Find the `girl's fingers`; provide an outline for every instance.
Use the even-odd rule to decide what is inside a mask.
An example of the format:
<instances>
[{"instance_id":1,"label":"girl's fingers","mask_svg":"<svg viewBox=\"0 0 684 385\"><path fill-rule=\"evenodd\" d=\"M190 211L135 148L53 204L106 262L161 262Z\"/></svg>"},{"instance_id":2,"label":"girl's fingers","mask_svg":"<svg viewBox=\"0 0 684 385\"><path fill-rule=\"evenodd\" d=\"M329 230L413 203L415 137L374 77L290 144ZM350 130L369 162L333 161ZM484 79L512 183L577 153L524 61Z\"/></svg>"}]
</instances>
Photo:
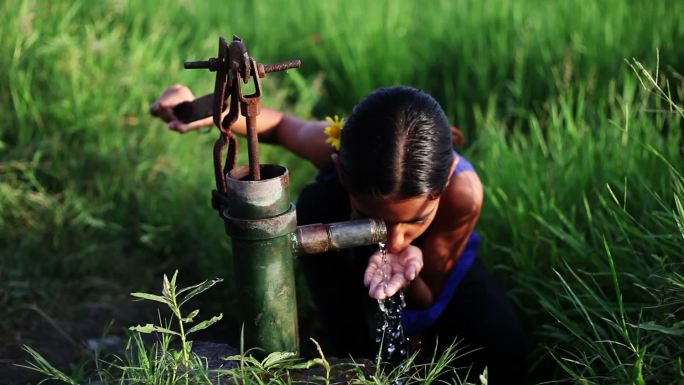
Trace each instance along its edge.
<instances>
[{"instance_id":1,"label":"girl's fingers","mask_svg":"<svg viewBox=\"0 0 684 385\"><path fill-rule=\"evenodd\" d=\"M364 284L367 288L369 286L373 276L376 274L377 270L377 265L373 264L369 264L369 265L366 270L364 276Z\"/></svg>"},{"instance_id":2,"label":"girl's fingers","mask_svg":"<svg viewBox=\"0 0 684 385\"><path fill-rule=\"evenodd\" d=\"M379 282L378 284L374 285L372 283L369 293L370 296L375 299L384 299L386 298L385 291L385 283L383 282Z\"/></svg>"},{"instance_id":3,"label":"girl's fingers","mask_svg":"<svg viewBox=\"0 0 684 385\"><path fill-rule=\"evenodd\" d=\"M407 261L418 263L421 265L423 264L423 258L422 253L419 248L415 248L411 250L410 250L407 256Z\"/></svg>"},{"instance_id":4,"label":"girl's fingers","mask_svg":"<svg viewBox=\"0 0 684 385\"><path fill-rule=\"evenodd\" d=\"M405 285L406 281L402 275L398 274L393 276L389 283L384 287L384 293L386 297L390 297L397 293L401 288Z\"/></svg>"},{"instance_id":5,"label":"girl's fingers","mask_svg":"<svg viewBox=\"0 0 684 385\"><path fill-rule=\"evenodd\" d=\"M384 283L383 278L381 274L375 274L371 279L369 285L370 291L377 290L378 287Z\"/></svg>"},{"instance_id":6,"label":"girl's fingers","mask_svg":"<svg viewBox=\"0 0 684 385\"><path fill-rule=\"evenodd\" d=\"M175 118L171 121L167 125L169 129L182 133L184 133L198 129L202 127L212 124L205 119L194 121L189 123L185 123Z\"/></svg>"},{"instance_id":7,"label":"girl's fingers","mask_svg":"<svg viewBox=\"0 0 684 385\"><path fill-rule=\"evenodd\" d=\"M170 130L180 132L182 133L182 126L184 125L181 121L177 120L173 120L169 122L168 122L167 126Z\"/></svg>"},{"instance_id":8,"label":"girl's fingers","mask_svg":"<svg viewBox=\"0 0 684 385\"><path fill-rule=\"evenodd\" d=\"M388 262L388 267L383 264L381 253L374 253L370 258L364 276L364 285L369 287L369 294L372 298L381 300L394 295L410 281L414 279L423 266L422 254L418 248L414 248L417 250L408 250L407 254L387 254ZM388 270L383 274L383 269Z\"/></svg>"},{"instance_id":9,"label":"girl's fingers","mask_svg":"<svg viewBox=\"0 0 684 385\"><path fill-rule=\"evenodd\" d=\"M177 119L174 114L172 109L161 105L161 103L157 102L155 102L152 109L155 114L164 121L168 123L173 121Z\"/></svg>"},{"instance_id":10,"label":"girl's fingers","mask_svg":"<svg viewBox=\"0 0 684 385\"><path fill-rule=\"evenodd\" d=\"M373 276L377 273L380 266L380 262L378 258L377 259L375 254L374 253L369 260L368 265L364 274L364 284L367 288L368 287Z\"/></svg>"},{"instance_id":11,"label":"girl's fingers","mask_svg":"<svg viewBox=\"0 0 684 385\"><path fill-rule=\"evenodd\" d=\"M410 280L414 279L417 274L421 271L424 264L422 253L419 248L413 248L415 249L408 250L405 261L407 275L410 269L412 272L412 277L406 276Z\"/></svg>"},{"instance_id":12,"label":"girl's fingers","mask_svg":"<svg viewBox=\"0 0 684 385\"><path fill-rule=\"evenodd\" d=\"M412 281L416 277L417 273L417 269L416 265L412 264L409 264L406 269L405 272L405 277L408 281Z\"/></svg>"}]
</instances>

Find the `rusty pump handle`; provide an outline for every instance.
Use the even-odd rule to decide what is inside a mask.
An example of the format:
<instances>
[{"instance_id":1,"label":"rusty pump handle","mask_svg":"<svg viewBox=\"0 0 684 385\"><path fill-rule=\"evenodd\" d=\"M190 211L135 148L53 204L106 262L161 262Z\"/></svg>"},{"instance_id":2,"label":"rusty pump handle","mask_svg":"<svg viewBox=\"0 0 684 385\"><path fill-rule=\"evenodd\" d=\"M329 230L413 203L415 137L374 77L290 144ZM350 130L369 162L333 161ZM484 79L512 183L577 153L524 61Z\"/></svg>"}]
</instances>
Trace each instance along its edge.
<instances>
[{"instance_id":1,"label":"rusty pump handle","mask_svg":"<svg viewBox=\"0 0 684 385\"><path fill-rule=\"evenodd\" d=\"M221 135L215 146L215 171L218 188L225 193L225 173L234 167L236 156L236 140L230 128L237 118L237 101L239 101L239 110L246 120L250 171L250 180L260 180L260 169L258 149L258 137L256 131L256 119L260 111L261 90L260 79L268 73L299 67L301 62L296 60L264 66L249 56L245 45L239 37L233 35L233 41L228 45L222 36L219 40L219 48L218 57L202 61L186 61L183 67L187 69L206 69L217 73L214 92L212 100L214 123L221 131ZM256 91L250 95L243 95L240 79L246 84L252 78ZM225 146L229 147L228 158L222 167L221 154ZM220 120L226 106L225 100L231 99L228 116ZM193 106L192 111L202 111L201 106Z\"/></svg>"},{"instance_id":2,"label":"rusty pump handle","mask_svg":"<svg viewBox=\"0 0 684 385\"><path fill-rule=\"evenodd\" d=\"M250 95L242 95L242 87L238 87L238 98L240 102L240 108L241 114L245 117L248 142L248 150L250 174L251 180L256 181L261 180L258 146L258 135L256 129L256 119L260 112L260 104L262 95L262 91L260 79L256 70L256 61L250 57L250 62L252 70L255 92Z\"/></svg>"}]
</instances>

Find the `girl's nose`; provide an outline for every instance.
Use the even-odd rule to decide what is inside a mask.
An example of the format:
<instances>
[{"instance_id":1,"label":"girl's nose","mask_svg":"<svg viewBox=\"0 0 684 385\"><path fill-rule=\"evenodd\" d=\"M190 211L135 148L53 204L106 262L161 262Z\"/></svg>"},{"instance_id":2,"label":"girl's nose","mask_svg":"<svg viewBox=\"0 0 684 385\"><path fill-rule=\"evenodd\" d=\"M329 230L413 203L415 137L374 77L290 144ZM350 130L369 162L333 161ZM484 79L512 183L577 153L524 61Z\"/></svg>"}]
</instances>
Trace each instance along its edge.
<instances>
[{"instance_id":1,"label":"girl's nose","mask_svg":"<svg viewBox=\"0 0 684 385\"><path fill-rule=\"evenodd\" d=\"M401 229L399 225L391 225L388 230L388 251L392 253L398 253L402 251L407 245L404 244L405 240L405 234Z\"/></svg>"}]
</instances>

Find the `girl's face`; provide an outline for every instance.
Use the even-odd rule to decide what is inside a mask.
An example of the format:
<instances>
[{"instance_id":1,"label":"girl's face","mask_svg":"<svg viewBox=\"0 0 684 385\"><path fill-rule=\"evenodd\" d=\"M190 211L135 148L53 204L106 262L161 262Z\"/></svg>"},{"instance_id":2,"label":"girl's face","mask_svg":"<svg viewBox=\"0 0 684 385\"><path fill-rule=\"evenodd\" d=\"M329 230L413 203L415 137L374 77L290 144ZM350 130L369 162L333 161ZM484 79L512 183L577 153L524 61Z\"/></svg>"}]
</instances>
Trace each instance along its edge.
<instances>
[{"instance_id":1,"label":"girl's face","mask_svg":"<svg viewBox=\"0 0 684 385\"><path fill-rule=\"evenodd\" d=\"M427 195L399 200L356 195L350 195L350 201L352 209L352 218L372 218L385 220L388 232L387 250L392 253L399 253L418 237L425 232L434 219L437 212L440 198L430 199Z\"/></svg>"}]
</instances>

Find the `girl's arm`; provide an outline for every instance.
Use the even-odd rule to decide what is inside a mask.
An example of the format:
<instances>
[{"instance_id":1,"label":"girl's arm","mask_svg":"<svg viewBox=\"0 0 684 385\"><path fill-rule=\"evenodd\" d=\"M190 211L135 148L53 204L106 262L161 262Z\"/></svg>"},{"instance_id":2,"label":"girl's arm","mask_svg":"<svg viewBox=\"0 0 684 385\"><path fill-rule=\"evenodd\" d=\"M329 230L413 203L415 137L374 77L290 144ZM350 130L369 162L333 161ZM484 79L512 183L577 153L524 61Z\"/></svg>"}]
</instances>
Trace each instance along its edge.
<instances>
[{"instance_id":1,"label":"girl's arm","mask_svg":"<svg viewBox=\"0 0 684 385\"><path fill-rule=\"evenodd\" d=\"M260 141L279 144L301 157L310 161L319 168L323 168L330 160L330 156L333 152L332 146L325 142L327 136L324 132L324 128L330 124L324 121L310 121L300 119L277 110L262 108L257 120L257 131ZM174 84L165 90L158 100L153 104L152 109L156 115L166 122L170 129L182 133L213 125L213 121L211 117L188 123L181 122L173 113L173 107L183 102L194 100L194 96L189 88L179 84ZM245 121L241 115L231 129L242 136L246 135L246 126Z\"/></svg>"},{"instance_id":2,"label":"girl's arm","mask_svg":"<svg viewBox=\"0 0 684 385\"><path fill-rule=\"evenodd\" d=\"M412 305L419 308L427 308L438 298L449 275L458 261L479 218L483 200L483 192L482 185L476 173L471 171L463 171L451 180L440 201L440 205L429 234L427 234L422 247L424 266L420 274L410 285L408 291L408 297Z\"/></svg>"}]
</instances>

